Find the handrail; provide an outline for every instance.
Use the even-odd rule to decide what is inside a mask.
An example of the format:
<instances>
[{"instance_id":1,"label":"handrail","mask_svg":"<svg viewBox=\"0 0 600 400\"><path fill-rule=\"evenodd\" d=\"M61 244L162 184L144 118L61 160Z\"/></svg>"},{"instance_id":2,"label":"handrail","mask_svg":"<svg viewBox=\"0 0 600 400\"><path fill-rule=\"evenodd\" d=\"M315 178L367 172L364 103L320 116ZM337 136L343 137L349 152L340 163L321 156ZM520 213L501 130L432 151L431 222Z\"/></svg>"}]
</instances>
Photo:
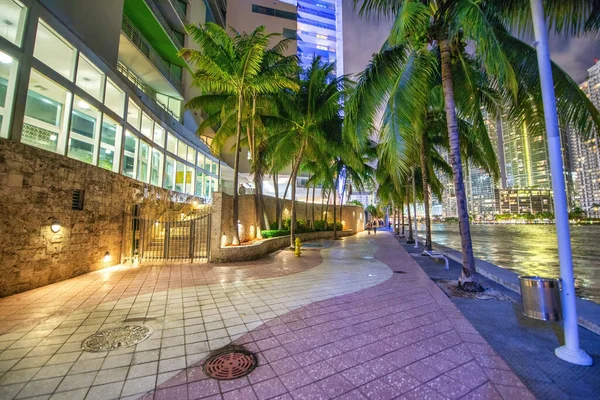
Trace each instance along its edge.
<instances>
[{"instance_id":1,"label":"handrail","mask_svg":"<svg viewBox=\"0 0 600 400\"><path fill-rule=\"evenodd\" d=\"M150 44L146 39L134 26L126 17L123 17L122 24L122 31L131 41L162 74L180 91L182 90L182 81L171 73L169 63L166 62Z\"/></svg>"},{"instance_id":2,"label":"handrail","mask_svg":"<svg viewBox=\"0 0 600 400\"><path fill-rule=\"evenodd\" d=\"M159 22L163 27L163 28L179 51L183 45L179 41L175 35L173 30L165 19L157 6L153 0L145 0L148 6Z\"/></svg>"}]
</instances>

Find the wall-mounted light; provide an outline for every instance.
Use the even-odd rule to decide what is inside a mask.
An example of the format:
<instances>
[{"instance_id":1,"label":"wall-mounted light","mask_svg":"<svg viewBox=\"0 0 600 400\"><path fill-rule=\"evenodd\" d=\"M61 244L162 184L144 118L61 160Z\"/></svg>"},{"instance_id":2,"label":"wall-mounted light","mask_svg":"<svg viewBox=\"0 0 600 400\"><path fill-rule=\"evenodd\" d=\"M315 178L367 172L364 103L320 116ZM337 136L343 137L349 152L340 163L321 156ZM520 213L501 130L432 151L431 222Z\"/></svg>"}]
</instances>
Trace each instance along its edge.
<instances>
[{"instance_id":1,"label":"wall-mounted light","mask_svg":"<svg viewBox=\"0 0 600 400\"><path fill-rule=\"evenodd\" d=\"M54 233L58 233L61 229L61 223L55 218L52 217L48 219L51 221L52 221L50 227L51 231Z\"/></svg>"},{"instance_id":2,"label":"wall-mounted light","mask_svg":"<svg viewBox=\"0 0 600 400\"><path fill-rule=\"evenodd\" d=\"M108 251L104 254L103 261L104 263L108 263L112 261L112 258L109 251Z\"/></svg>"}]
</instances>

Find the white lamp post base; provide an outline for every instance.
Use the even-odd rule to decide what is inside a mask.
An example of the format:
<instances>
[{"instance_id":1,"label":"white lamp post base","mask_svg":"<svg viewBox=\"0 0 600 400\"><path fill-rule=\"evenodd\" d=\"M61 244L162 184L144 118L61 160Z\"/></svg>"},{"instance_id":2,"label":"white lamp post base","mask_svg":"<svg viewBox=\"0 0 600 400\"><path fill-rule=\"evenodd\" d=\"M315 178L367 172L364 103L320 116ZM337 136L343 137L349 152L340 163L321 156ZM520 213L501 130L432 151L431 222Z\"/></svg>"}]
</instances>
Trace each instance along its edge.
<instances>
[{"instance_id":1,"label":"white lamp post base","mask_svg":"<svg viewBox=\"0 0 600 400\"><path fill-rule=\"evenodd\" d=\"M573 350L566 347L566 346L562 346L555 349L555 355L559 358L567 362L578 365L585 366L592 366L593 362L592 358L584 351L580 349Z\"/></svg>"}]
</instances>

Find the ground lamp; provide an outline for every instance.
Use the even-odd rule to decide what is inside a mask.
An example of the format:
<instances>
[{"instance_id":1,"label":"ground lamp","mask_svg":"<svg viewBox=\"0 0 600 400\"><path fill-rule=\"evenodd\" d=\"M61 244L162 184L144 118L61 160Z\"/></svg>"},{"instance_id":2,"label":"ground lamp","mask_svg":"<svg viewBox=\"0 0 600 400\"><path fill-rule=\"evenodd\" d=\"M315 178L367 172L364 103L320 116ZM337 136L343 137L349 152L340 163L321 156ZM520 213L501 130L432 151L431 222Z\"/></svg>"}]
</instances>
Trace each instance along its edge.
<instances>
[{"instance_id":1,"label":"ground lamp","mask_svg":"<svg viewBox=\"0 0 600 400\"><path fill-rule=\"evenodd\" d=\"M561 298L564 320L564 327L565 345L555 349L555 355L563 360L574 364L586 366L592 365L592 359L585 351L580 348L572 258L569 223L565 185L564 180L556 101L551 66L548 41L548 33L543 8L542 0L531 0L531 5L535 37L535 46L537 53L548 142L548 146L554 197L554 206L562 287Z\"/></svg>"},{"instance_id":2,"label":"ground lamp","mask_svg":"<svg viewBox=\"0 0 600 400\"><path fill-rule=\"evenodd\" d=\"M106 263L107 263L111 262L112 258L109 251L108 251L104 254L103 258L103 262Z\"/></svg>"}]
</instances>

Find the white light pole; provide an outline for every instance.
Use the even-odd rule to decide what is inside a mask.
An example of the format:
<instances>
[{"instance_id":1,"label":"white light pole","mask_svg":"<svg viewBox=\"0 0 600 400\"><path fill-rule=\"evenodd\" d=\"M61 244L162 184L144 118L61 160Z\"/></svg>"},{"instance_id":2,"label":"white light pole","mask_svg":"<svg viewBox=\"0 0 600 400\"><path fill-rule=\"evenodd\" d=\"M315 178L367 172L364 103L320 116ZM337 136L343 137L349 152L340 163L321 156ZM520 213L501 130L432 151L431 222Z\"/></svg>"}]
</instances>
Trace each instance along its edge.
<instances>
[{"instance_id":1,"label":"white light pole","mask_svg":"<svg viewBox=\"0 0 600 400\"><path fill-rule=\"evenodd\" d=\"M419 248L418 241L417 226L417 222L416 199L415 178L415 170L414 166L410 169L412 169L412 185L413 199L414 221L414 237L415 243L414 248L418 249Z\"/></svg>"},{"instance_id":2,"label":"white light pole","mask_svg":"<svg viewBox=\"0 0 600 400\"><path fill-rule=\"evenodd\" d=\"M554 200L554 208L557 234L561 281L562 285L562 304L564 320L564 327L565 345L555 349L555 355L563 360L574 364L587 366L592 365L592 358L580 348L576 304L568 212L562 160L561 146L555 95L548 42L548 36L544 14L542 0L531 0L531 4L538 62L539 67L550 162Z\"/></svg>"}]
</instances>

